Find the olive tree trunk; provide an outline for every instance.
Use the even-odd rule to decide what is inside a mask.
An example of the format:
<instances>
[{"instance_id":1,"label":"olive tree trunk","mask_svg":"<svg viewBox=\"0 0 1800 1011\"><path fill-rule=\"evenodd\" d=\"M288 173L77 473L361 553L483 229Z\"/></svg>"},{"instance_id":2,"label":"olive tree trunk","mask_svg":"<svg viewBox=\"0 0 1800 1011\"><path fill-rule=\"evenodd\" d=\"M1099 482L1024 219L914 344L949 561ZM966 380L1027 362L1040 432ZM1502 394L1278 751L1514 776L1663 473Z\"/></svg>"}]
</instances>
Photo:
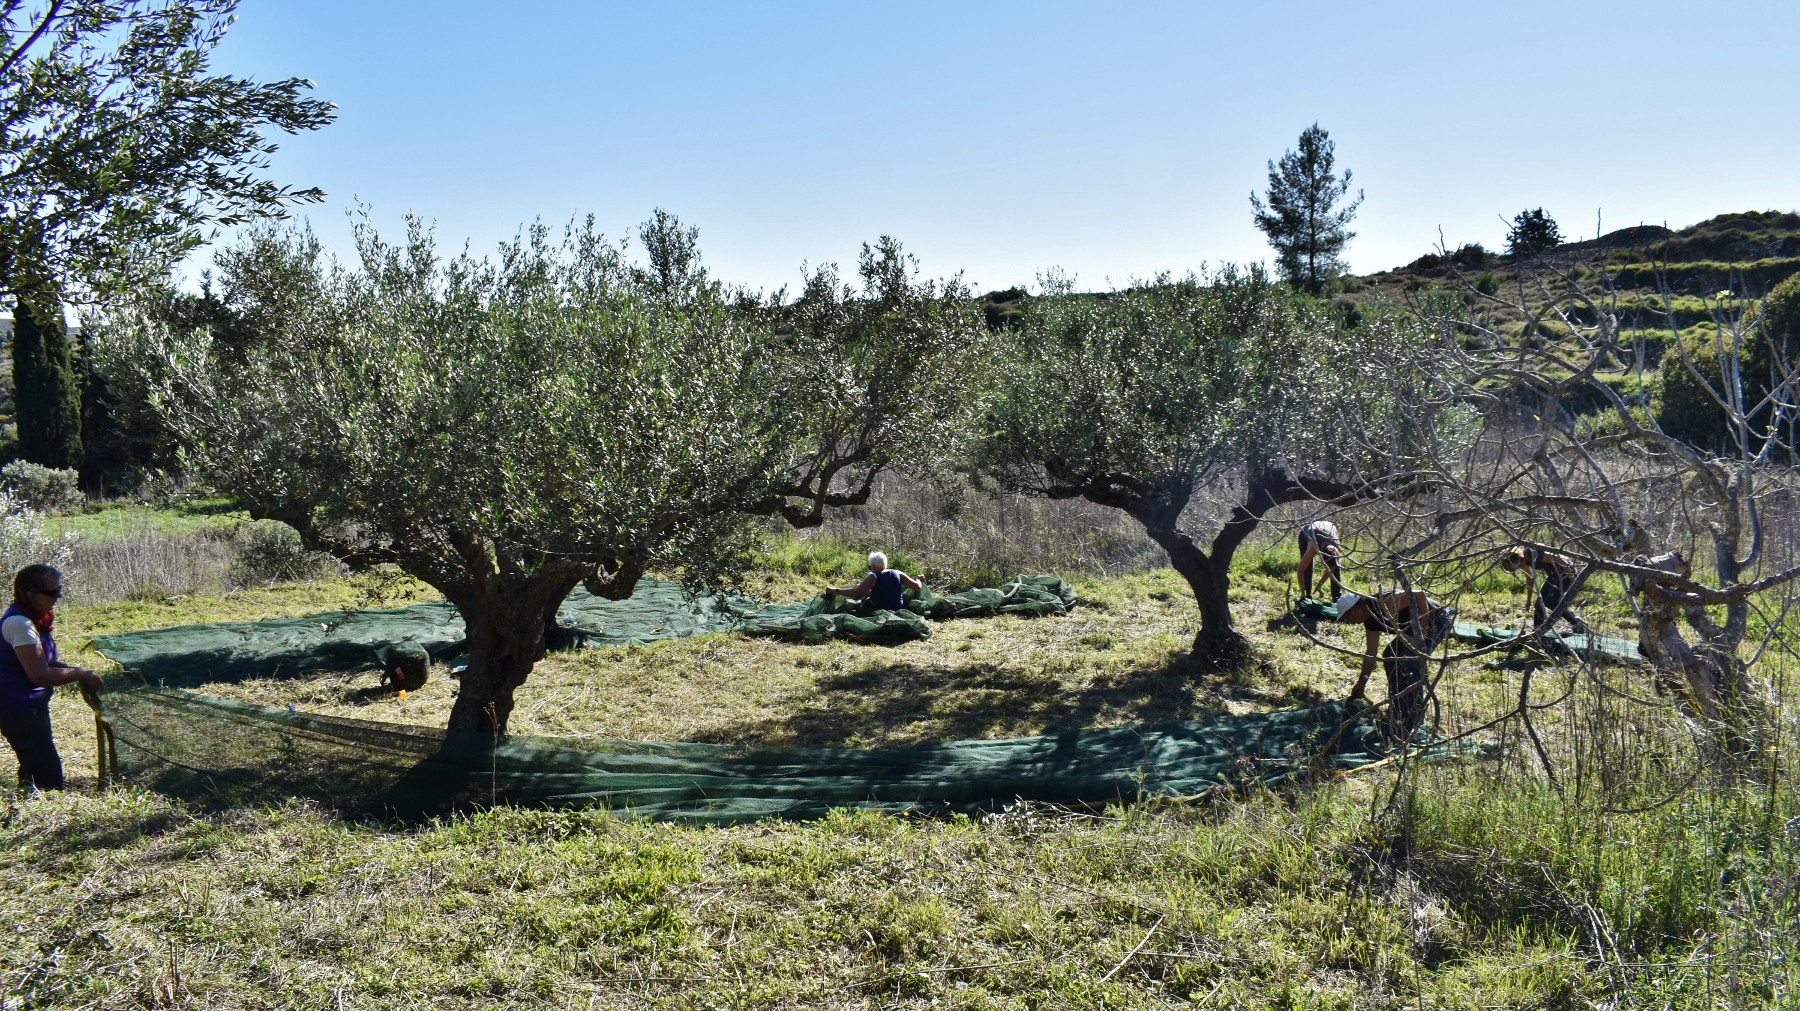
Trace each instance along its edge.
<instances>
[{"instance_id":1,"label":"olive tree trunk","mask_svg":"<svg viewBox=\"0 0 1800 1011\"><path fill-rule=\"evenodd\" d=\"M1146 524L1147 533L1167 552L1171 566L1188 583L1200 613L1200 627L1194 639L1193 652L1196 659L1209 663L1228 662L1242 657L1249 649L1249 640L1234 627L1229 600L1229 569L1234 550L1208 554L1179 530L1153 528Z\"/></svg>"},{"instance_id":2,"label":"olive tree trunk","mask_svg":"<svg viewBox=\"0 0 1800 1011\"><path fill-rule=\"evenodd\" d=\"M448 729L504 736L514 704L514 695L546 653L545 628L554 621L557 609L579 580L571 576L546 577L498 576L487 579L482 587L446 593L462 615L467 633L468 666L461 676L460 687L448 721Z\"/></svg>"}]
</instances>

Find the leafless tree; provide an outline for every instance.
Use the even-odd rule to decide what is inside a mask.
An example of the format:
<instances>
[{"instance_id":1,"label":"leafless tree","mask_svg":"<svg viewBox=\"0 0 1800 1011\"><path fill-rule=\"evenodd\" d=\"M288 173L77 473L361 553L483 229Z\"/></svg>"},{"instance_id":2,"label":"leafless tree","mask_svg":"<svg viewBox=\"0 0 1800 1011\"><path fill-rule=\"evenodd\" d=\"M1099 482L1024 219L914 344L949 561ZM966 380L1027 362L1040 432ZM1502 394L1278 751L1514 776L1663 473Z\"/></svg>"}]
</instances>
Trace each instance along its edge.
<instances>
[{"instance_id":1,"label":"leafless tree","mask_svg":"<svg viewBox=\"0 0 1800 1011\"><path fill-rule=\"evenodd\" d=\"M1392 450L1410 455L1402 467L1433 486L1432 496L1388 505L1364 532L1364 572L1450 600L1486 575L1504 550L1517 547L1563 556L1576 591L1605 579L1620 579L1633 610L1640 655L1686 717L1737 755L1756 748L1767 718L1752 673L1798 599L1789 591L1800 575L1787 529L1794 501L1793 432L1800 375L1779 348L1755 357L1772 371L1751 384L1744 374L1756 334L1742 300L1711 299L1715 326L1702 356L1669 314L1663 374L1676 369L1716 408L1725 436L1716 446L1695 445L1664 430L1638 391L1648 389L1644 332L1622 326L1623 309L1603 270L1542 266L1510 299L1465 287L1462 301L1430 303L1420 309L1446 339L1390 351L1409 358L1407 372L1445 376L1474 423L1451 439L1442 431ZM1454 647L1447 661L1465 660L1517 644L1495 643L1475 648ZM1570 609L1565 598L1527 633L1540 636ZM1528 686L1519 696L1517 714L1529 718Z\"/></svg>"}]
</instances>

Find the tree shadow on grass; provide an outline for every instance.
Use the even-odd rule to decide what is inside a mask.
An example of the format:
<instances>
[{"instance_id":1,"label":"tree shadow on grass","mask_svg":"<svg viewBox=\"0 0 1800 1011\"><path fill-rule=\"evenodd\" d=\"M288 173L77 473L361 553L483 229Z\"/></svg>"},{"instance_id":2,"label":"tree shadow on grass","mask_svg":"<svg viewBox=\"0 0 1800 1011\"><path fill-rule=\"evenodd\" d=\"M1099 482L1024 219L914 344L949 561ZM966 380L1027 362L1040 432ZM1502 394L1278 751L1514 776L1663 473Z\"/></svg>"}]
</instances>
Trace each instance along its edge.
<instances>
[{"instance_id":1,"label":"tree shadow on grass","mask_svg":"<svg viewBox=\"0 0 1800 1011\"><path fill-rule=\"evenodd\" d=\"M1185 654L1173 654L1162 662L1102 675L1089 684L1071 688L1049 674L979 663L947 668L895 663L821 678L811 698L796 710L724 725L695 737L705 743L753 743L781 747L897 747L954 740L1035 735L1100 726L1149 725L1208 719L1228 712L1227 700L1273 703L1282 697L1258 690L1254 684L1255 664L1211 670L1196 664Z\"/></svg>"}]
</instances>

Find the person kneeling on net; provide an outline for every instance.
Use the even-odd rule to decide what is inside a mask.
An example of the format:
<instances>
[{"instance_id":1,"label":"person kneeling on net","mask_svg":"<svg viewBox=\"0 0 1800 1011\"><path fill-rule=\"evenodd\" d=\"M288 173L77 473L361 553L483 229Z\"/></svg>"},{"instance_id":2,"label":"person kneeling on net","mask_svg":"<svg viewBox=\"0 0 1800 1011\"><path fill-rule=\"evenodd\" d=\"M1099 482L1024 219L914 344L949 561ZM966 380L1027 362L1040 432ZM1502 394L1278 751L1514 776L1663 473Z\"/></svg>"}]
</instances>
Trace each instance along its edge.
<instances>
[{"instance_id":1,"label":"person kneeling on net","mask_svg":"<svg viewBox=\"0 0 1800 1011\"><path fill-rule=\"evenodd\" d=\"M1503 570L1510 573L1527 572L1529 579L1541 573L1543 581L1534 601L1534 614L1535 626L1538 631L1549 631L1549 616L1568 599L1574 583L1574 564L1567 556L1540 548L1520 546L1510 549L1503 557L1500 564ZM1585 621L1570 607L1563 611L1563 616L1575 632L1585 634L1589 631Z\"/></svg>"},{"instance_id":2,"label":"person kneeling on net","mask_svg":"<svg viewBox=\"0 0 1800 1011\"><path fill-rule=\"evenodd\" d=\"M1339 623L1363 623L1366 636L1360 672L1348 698L1354 700L1364 698L1367 683L1375 667L1382 633L1395 636L1397 646L1406 644L1408 637L1419 639L1420 653L1428 653L1448 634L1455 611L1434 602L1424 592L1395 590L1373 596L1347 591L1335 601ZM1391 695L1397 686L1390 684Z\"/></svg>"},{"instance_id":3,"label":"person kneeling on net","mask_svg":"<svg viewBox=\"0 0 1800 1011\"><path fill-rule=\"evenodd\" d=\"M1313 586L1313 567L1316 558L1323 557L1329 578L1331 593L1334 598L1345 593L1341 580L1340 560L1343 552L1337 527L1330 521L1316 520L1308 523L1299 530L1298 543L1300 554L1297 576L1302 597L1311 598Z\"/></svg>"},{"instance_id":4,"label":"person kneeling on net","mask_svg":"<svg viewBox=\"0 0 1800 1011\"><path fill-rule=\"evenodd\" d=\"M919 580L899 570L889 568L886 553L877 551L870 553L868 561L869 573L858 585L846 588L828 588L823 592L826 597L841 596L853 599L868 599L868 609L899 611L905 609L904 589L920 590L924 584Z\"/></svg>"},{"instance_id":5,"label":"person kneeling on net","mask_svg":"<svg viewBox=\"0 0 1800 1011\"><path fill-rule=\"evenodd\" d=\"M0 650L0 731L17 755L19 784L41 790L61 789L65 786L62 764L53 739L48 703L55 685L77 683L94 692L102 688L102 678L94 671L61 663L53 634L53 610L62 593L61 573L50 565L36 564L24 566L14 578L15 600L0 619L0 632L10 649Z\"/></svg>"}]
</instances>

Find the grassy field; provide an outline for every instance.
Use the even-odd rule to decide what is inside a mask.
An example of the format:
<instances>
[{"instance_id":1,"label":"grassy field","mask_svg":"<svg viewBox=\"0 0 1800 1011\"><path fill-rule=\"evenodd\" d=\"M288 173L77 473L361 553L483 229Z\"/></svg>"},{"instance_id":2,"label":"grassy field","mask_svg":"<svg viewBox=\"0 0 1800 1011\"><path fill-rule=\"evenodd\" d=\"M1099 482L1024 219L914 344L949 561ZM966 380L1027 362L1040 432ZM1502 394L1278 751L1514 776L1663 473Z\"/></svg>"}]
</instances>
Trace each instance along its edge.
<instances>
[{"instance_id":1,"label":"grassy field","mask_svg":"<svg viewBox=\"0 0 1800 1011\"><path fill-rule=\"evenodd\" d=\"M180 502L168 507L160 507L129 500L99 502L79 512L46 517L45 530L54 535L71 534L82 540L115 540L147 534L175 537L207 533L228 533L249 516L227 499L211 498Z\"/></svg>"},{"instance_id":2,"label":"grassy field","mask_svg":"<svg viewBox=\"0 0 1800 1011\"><path fill-rule=\"evenodd\" d=\"M1564 779L1553 787L1514 739L1493 760L1386 769L1200 805L1142 805L1090 813L1035 806L975 820L840 814L817 821L703 829L643 823L601 813L499 810L414 825L343 820L298 802L217 813L130 789L93 795L91 722L73 696L56 700L57 729L78 788L63 796L9 801L1 816L0 997L6 1008L377 1008L438 1007L653 1008L1674 1007L1771 1006L1794 997L1800 801L1789 780L1774 789L1704 780L1684 790L1680 746L1656 720L1596 725L1608 705L1583 693L1539 716ZM1140 722L1297 705L1346 690L1350 661L1310 646L1284 614L1291 560L1274 551L1242 559L1234 608L1260 648L1256 662L1234 671L1195 670L1184 658L1194 612L1177 577L1162 570L1078 581L1083 604L1067 617L944 622L930 640L886 650L839 643L811 646L725 636L552 656L522 691L515 729L567 735L868 746ZM255 618L418 598L418 585L330 580L173 601L123 601L65 609L58 624L84 656L80 635L203 620ZM361 700L372 675L236 685L243 697L394 722L439 722L449 701L443 675L407 700ZM769 599L800 597L856 560L842 549L781 545L751 587ZM1446 685L1446 723L1471 723L1511 699L1518 669L1484 661ZM1514 616L1519 599L1499 583L1462 603L1472 617ZM1622 758L1602 744L1630 734L1636 743ZM1561 682L1546 676L1540 700L1552 702ZM1609 684L1649 693L1621 672Z\"/></svg>"}]
</instances>

